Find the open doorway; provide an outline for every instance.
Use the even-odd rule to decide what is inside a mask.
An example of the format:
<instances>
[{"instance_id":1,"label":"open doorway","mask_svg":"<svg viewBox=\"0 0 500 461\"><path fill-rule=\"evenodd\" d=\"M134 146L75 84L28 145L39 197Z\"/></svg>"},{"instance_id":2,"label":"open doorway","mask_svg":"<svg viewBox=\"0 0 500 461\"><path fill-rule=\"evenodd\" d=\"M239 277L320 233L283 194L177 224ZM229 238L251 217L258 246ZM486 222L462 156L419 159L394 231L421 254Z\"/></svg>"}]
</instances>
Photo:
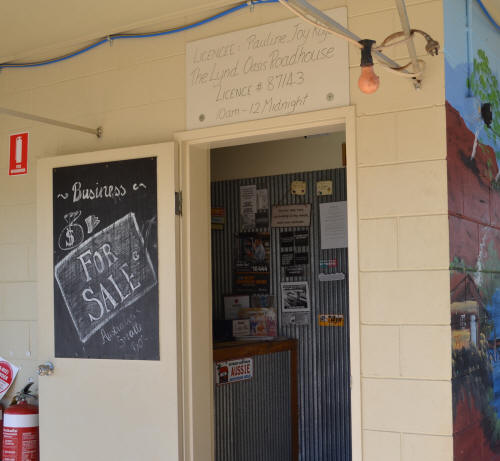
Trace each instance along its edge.
<instances>
[{"instance_id":1,"label":"open doorway","mask_svg":"<svg viewBox=\"0 0 500 461\"><path fill-rule=\"evenodd\" d=\"M351 460L350 355L349 322L349 278L347 236L347 191L345 130L328 133L212 149L210 153L211 177L211 219L212 307L214 342L214 444L216 461Z\"/></svg>"},{"instance_id":2,"label":"open doorway","mask_svg":"<svg viewBox=\"0 0 500 461\"><path fill-rule=\"evenodd\" d=\"M362 459L360 348L359 295L357 189L357 177L355 112L353 106L330 109L183 132L175 135L180 147L180 182L179 187L182 192L181 247L182 272L180 282L182 300L179 318L182 343L179 360L182 367L182 379L180 383L183 397L181 412L184 459L196 461L215 459L214 437L215 431L213 342L212 325L211 202L210 149L294 138L344 130L346 139L348 219L349 311L349 330L351 385L350 389L351 459Z\"/></svg>"}]
</instances>

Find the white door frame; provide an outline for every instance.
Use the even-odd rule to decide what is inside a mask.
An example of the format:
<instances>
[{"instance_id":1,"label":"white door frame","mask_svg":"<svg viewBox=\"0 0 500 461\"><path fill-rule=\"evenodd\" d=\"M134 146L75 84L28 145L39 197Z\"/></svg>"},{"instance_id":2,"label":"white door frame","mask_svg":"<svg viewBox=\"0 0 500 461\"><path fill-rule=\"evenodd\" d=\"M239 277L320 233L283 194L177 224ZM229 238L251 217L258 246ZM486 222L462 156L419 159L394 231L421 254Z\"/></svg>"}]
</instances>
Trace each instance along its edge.
<instances>
[{"instance_id":1,"label":"white door frame","mask_svg":"<svg viewBox=\"0 0 500 461\"><path fill-rule=\"evenodd\" d=\"M344 107L189 131L178 133L174 136L180 147L180 182L183 204L181 224L181 333L182 375L183 441L184 460L189 461L200 461L213 460L214 454L213 438L214 427L213 390L211 252L210 173L210 149L220 147L267 141L337 131L341 127L345 128L346 134L347 164L348 235L350 342L351 395L352 460L362 460L360 333L359 299L358 235L356 138L354 106Z\"/></svg>"}]
</instances>

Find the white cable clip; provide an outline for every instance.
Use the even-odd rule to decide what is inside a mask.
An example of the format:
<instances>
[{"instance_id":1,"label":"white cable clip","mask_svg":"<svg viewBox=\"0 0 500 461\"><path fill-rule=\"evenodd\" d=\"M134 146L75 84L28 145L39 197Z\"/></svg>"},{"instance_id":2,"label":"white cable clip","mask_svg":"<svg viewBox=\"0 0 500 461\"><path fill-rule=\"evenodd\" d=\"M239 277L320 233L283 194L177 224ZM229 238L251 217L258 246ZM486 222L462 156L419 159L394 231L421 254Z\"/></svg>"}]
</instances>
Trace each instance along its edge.
<instances>
[{"instance_id":1,"label":"white cable clip","mask_svg":"<svg viewBox=\"0 0 500 461\"><path fill-rule=\"evenodd\" d=\"M106 38L108 42L109 46L112 46L113 45L113 41L110 35L109 34Z\"/></svg>"},{"instance_id":2,"label":"white cable clip","mask_svg":"<svg viewBox=\"0 0 500 461\"><path fill-rule=\"evenodd\" d=\"M254 10L254 2L252 0L248 0L247 3L248 7L249 5L250 11L251 12L255 11Z\"/></svg>"}]
</instances>

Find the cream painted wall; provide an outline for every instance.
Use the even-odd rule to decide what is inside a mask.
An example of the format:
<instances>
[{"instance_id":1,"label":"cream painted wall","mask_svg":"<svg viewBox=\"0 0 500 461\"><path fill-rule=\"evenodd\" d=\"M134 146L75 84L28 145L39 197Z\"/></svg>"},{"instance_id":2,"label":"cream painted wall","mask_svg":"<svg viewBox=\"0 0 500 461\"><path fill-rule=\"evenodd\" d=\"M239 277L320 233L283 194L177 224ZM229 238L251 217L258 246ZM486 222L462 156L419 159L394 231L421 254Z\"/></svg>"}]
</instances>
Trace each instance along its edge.
<instances>
[{"instance_id":1,"label":"cream painted wall","mask_svg":"<svg viewBox=\"0 0 500 461\"><path fill-rule=\"evenodd\" d=\"M211 152L211 180L216 181L232 179L249 178L263 176L336 168L342 167L342 145L345 141L345 132L337 132L322 135L273 141L214 149Z\"/></svg>"},{"instance_id":2,"label":"cream painted wall","mask_svg":"<svg viewBox=\"0 0 500 461\"><path fill-rule=\"evenodd\" d=\"M428 459L452 460L452 429L447 207L444 93L444 67L442 57L427 59L426 77L421 91L415 91L409 82L377 69L382 78L380 90L370 97L362 94L355 87L359 72L357 52L351 48L351 103L356 106L357 126L359 241L364 461L408 461ZM185 42L192 40L290 17L289 13L277 4L243 11L205 27L174 36L143 41L121 41L95 50L74 60L43 68L24 70L5 70L0 73L0 105L86 125L104 127L104 137L99 140L89 135L4 116L0 117L0 208L0 354L23 368L15 386L21 387L44 357L38 357L36 345L37 328L35 240L35 181L36 159L44 157L171 140L174 132L185 130L184 67ZM380 40L400 27L393 0L320 0L314 5L326 9L347 4L350 29L362 36ZM412 26L426 30L443 43L442 0L408 0L408 10ZM30 130L30 151L29 174L24 177L7 177L8 148L7 134L20 130ZM186 23L215 11L198 9L178 22ZM406 53L403 45L390 50L390 55L403 61Z\"/></svg>"}]
</instances>

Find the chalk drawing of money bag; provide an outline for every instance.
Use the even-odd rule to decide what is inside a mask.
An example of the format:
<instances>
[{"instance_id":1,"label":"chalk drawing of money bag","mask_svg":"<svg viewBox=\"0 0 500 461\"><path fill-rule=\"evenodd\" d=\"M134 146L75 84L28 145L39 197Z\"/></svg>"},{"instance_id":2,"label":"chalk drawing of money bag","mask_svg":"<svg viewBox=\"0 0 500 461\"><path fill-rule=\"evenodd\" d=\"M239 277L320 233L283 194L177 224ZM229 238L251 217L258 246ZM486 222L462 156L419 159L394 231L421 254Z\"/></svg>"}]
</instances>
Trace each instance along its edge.
<instances>
[{"instance_id":1,"label":"chalk drawing of money bag","mask_svg":"<svg viewBox=\"0 0 500 461\"><path fill-rule=\"evenodd\" d=\"M60 250L69 250L74 248L82 243L84 239L84 232L83 227L75 222L81 215L81 211L74 211L64 215L64 218L67 224L62 230L59 236L58 243Z\"/></svg>"}]
</instances>

